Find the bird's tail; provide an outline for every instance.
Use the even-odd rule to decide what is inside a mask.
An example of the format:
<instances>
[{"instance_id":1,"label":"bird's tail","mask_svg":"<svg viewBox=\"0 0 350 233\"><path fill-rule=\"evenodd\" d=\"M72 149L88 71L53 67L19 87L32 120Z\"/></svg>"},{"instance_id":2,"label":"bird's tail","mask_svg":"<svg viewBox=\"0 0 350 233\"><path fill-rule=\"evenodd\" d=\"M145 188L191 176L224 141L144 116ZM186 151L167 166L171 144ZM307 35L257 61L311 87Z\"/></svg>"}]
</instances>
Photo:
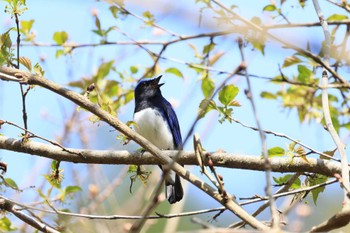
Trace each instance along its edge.
<instances>
[{"instance_id":1,"label":"bird's tail","mask_svg":"<svg viewBox=\"0 0 350 233\"><path fill-rule=\"evenodd\" d=\"M165 182L166 187L165 192L166 197L171 205L179 201L183 198L183 189L181 183L180 177L176 174L175 174L175 179L173 178L174 176L174 174L171 174L175 172L171 171L170 170L170 174L169 173L168 176Z\"/></svg>"}]
</instances>

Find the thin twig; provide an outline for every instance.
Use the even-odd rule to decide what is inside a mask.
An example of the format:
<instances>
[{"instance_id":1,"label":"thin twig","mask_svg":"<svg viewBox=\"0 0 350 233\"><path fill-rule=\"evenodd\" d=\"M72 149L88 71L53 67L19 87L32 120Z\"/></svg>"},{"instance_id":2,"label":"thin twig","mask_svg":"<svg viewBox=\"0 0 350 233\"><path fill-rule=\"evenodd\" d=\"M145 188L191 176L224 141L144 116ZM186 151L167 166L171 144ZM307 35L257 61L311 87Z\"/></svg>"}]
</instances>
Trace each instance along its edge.
<instances>
[{"instance_id":1,"label":"thin twig","mask_svg":"<svg viewBox=\"0 0 350 233\"><path fill-rule=\"evenodd\" d=\"M24 93L23 85L24 84L20 83L20 88L22 99L22 113L24 125L25 130L26 129L28 129L28 121L27 123L28 118L26 108L26 96L28 92L29 91L29 87L26 93L25 91ZM14 13L16 25L17 35L17 64L16 68L19 69L20 67L20 49L19 51L20 45L20 36L19 22L18 13Z\"/></svg>"},{"instance_id":2,"label":"thin twig","mask_svg":"<svg viewBox=\"0 0 350 233\"><path fill-rule=\"evenodd\" d=\"M292 175L287 181L280 189L276 191L275 195L278 194L285 192L287 192L291 186L292 186L296 179L298 179L301 174L302 173L296 173ZM266 209L269 205L269 201L265 201L265 203L258 208L252 215L255 216L259 215L260 213ZM243 221L241 221L234 224L229 225L228 228L233 228L238 229L243 227L247 224Z\"/></svg>"},{"instance_id":3,"label":"thin twig","mask_svg":"<svg viewBox=\"0 0 350 233\"><path fill-rule=\"evenodd\" d=\"M259 134L261 142L261 147L263 154L265 162L265 171L266 185L265 190L266 194L269 198L269 202L272 219L272 228L276 230L280 228L279 224L280 220L276 205L273 196L272 192L271 175L271 165L267 150L266 139L265 133L262 129L259 118L255 103L253 96L252 86L249 77L247 67L244 70L246 74L246 79L248 90L246 90L246 95L250 102L252 107L253 113ZM243 41L240 37L238 40L238 44L241 56L242 63L244 64L246 63L243 48Z\"/></svg>"},{"instance_id":4,"label":"thin twig","mask_svg":"<svg viewBox=\"0 0 350 233\"><path fill-rule=\"evenodd\" d=\"M25 137L22 139L26 140L32 137L38 138L51 144L56 146L60 148L64 151L69 153L78 155L83 157L85 156L81 153L69 150L70 149L67 149L58 143L40 136L35 134L32 132L12 122L6 121L1 121L5 124L11 125L24 131L25 131Z\"/></svg>"}]
</instances>

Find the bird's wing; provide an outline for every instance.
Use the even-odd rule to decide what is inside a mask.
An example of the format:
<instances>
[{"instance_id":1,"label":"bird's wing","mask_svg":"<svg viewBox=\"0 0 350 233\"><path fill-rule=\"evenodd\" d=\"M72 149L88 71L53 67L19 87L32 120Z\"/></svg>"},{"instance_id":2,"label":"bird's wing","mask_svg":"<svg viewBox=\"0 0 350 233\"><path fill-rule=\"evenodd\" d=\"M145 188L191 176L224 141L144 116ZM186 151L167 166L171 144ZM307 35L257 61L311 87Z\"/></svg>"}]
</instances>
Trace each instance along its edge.
<instances>
[{"instance_id":1,"label":"bird's wing","mask_svg":"<svg viewBox=\"0 0 350 233\"><path fill-rule=\"evenodd\" d=\"M173 136L174 144L175 148L173 149L182 149L182 140L181 133L177 117L175 112L170 103L169 103L165 98L163 102L162 102L164 105L162 109L164 110L164 116L165 116L168 123Z\"/></svg>"}]
</instances>

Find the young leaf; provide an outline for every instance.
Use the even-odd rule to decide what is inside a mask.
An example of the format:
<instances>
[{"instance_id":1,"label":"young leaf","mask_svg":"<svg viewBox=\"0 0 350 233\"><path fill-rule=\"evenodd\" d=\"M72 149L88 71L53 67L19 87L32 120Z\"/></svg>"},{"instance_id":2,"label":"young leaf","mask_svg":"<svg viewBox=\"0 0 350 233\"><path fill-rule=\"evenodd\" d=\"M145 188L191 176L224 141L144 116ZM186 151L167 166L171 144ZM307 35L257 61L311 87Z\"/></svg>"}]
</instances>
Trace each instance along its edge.
<instances>
[{"instance_id":1,"label":"young leaf","mask_svg":"<svg viewBox=\"0 0 350 233\"><path fill-rule=\"evenodd\" d=\"M174 74L174 75L179 77L182 78L183 78L183 75L180 70L174 67L170 67L172 68L167 68L169 69L165 70L166 73L170 73Z\"/></svg>"},{"instance_id":2,"label":"young leaf","mask_svg":"<svg viewBox=\"0 0 350 233\"><path fill-rule=\"evenodd\" d=\"M348 16L340 14L334 14L330 16L327 18L327 21L338 21L348 19Z\"/></svg>"},{"instance_id":3,"label":"young leaf","mask_svg":"<svg viewBox=\"0 0 350 233\"><path fill-rule=\"evenodd\" d=\"M30 31L34 22L33 18L32 20L27 21L23 20L21 20L20 25L21 25L21 29L24 34L29 34Z\"/></svg>"},{"instance_id":4,"label":"young leaf","mask_svg":"<svg viewBox=\"0 0 350 233\"><path fill-rule=\"evenodd\" d=\"M60 45L64 44L67 40L68 38L68 34L64 31L58 31L54 33L53 38L55 42L59 45Z\"/></svg>"},{"instance_id":5,"label":"young leaf","mask_svg":"<svg viewBox=\"0 0 350 233\"><path fill-rule=\"evenodd\" d=\"M212 66L226 53L223 52L218 52L210 56L209 61L209 65Z\"/></svg>"},{"instance_id":6,"label":"young leaf","mask_svg":"<svg viewBox=\"0 0 350 233\"><path fill-rule=\"evenodd\" d=\"M235 86L231 84L230 85L226 85L219 93L219 99L222 104L226 106L230 104L237 95L239 91L238 87Z\"/></svg>"},{"instance_id":7,"label":"young leaf","mask_svg":"<svg viewBox=\"0 0 350 233\"><path fill-rule=\"evenodd\" d=\"M276 10L277 9L275 5L271 4L270 5L266 5L263 9L263 11L270 11L271 12Z\"/></svg>"},{"instance_id":8,"label":"young leaf","mask_svg":"<svg viewBox=\"0 0 350 233\"><path fill-rule=\"evenodd\" d=\"M130 66L130 71L132 74L136 74L138 72L138 68L135 66Z\"/></svg>"},{"instance_id":9,"label":"young leaf","mask_svg":"<svg viewBox=\"0 0 350 233\"><path fill-rule=\"evenodd\" d=\"M154 15L149 11L144 11L142 15L147 19L146 21L146 25L150 26L153 25L153 24L155 21Z\"/></svg>"},{"instance_id":10,"label":"young leaf","mask_svg":"<svg viewBox=\"0 0 350 233\"><path fill-rule=\"evenodd\" d=\"M270 157L283 156L285 154L285 150L283 148L279 147L274 147L269 149L268 150L268 156Z\"/></svg>"},{"instance_id":11,"label":"young leaf","mask_svg":"<svg viewBox=\"0 0 350 233\"><path fill-rule=\"evenodd\" d=\"M331 157L333 157L337 149L336 147L334 150L330 151L324 151L323 153L330 156ZM320 154L320 159L330 160L329 159L331 158L321 155Z\"/></svg>"},{"instance_id":12,"label":"young leaf","mask_svg":"<svg viewBox=\"0 0 350 233\"><path fill-rule=\"evenodd\" d=\"M203 99L200 104L199 106L199 110L198 113L200 118L202 118L210 111L214 109L217 109L216 103L212 100L210 101L207 99Z\"/></svg>"},{"instance_id":13,"label":"young leaf","mask_svg":"<svg viewBox=\"0 0 350 233\"><path fill-rule=\"evenodd\" d=\"M263 98L270 99L277 99L277 96L275 94L268 92L264 91L259 95Z\"/></svg>"},{"instance_id":14,"label":"young leaf","mask_svg":"<svg viewBox=\"0 0 350 233\"><path fill-rule=\"evenodd\" d=\"M30 72L32 70L32 66L31 61L29 58L25 57L20 57L19 60L20 64L24 65Z\"/></svg>"},{"instance_id":15,"label":"young leaf","mask_svg":"<svg viewBox=\"0 0 350 233\"><path fill-rule=\"evenodd\" d=\"M42 76L43 77L45 73L45 72L42 67L41 67L39 63L36 63L34 67L34 72L38 75Z\"/></svg>"},{"instance_id":16,"label":"young leaf","mask_svg":"<svg viewBox=\"0 0 350 233\"><path fill-rule=\"evenodd\" d=\"M274 182L278 185L283 185L287 183L287 181L293 176L290 174L285 175L280 177L273 177ZM298 177L294 182L291 187L291 189L295 189L300 188L301 184L301 181Z\"/></svg>"},{"instance_id":17,"label":"young leaf","mask_svg":"<svg viewBox=\"0 0 350 233\"><path fill-rule=\"evenodd\" d=\"M99 80L105 78L109 73L113 66L114 62L114 60L110 60L112 61L106 62L101 64L97 72L96 80Z\"/></svg>"},{"instance_id":18,"label":"young leaf","mask_svg":"<svg viewBox=\"0 0 350 233\"><path fill-rule=\"evenodd\" d=\"M65 193L66 195L74 193L82 190L81 187L77 186L67 186L65 189Z\"/></svg>"},{"instance_id":19,"label":"young leaf","mask_svg":"<svg viewBox=\"0 0 350 233\"><path fill-rule=\"evenodd\" d=\"M18 186L15 181L10 178L5 178L5 184L6 186L10 186L12 188L16 190L19 190Z\"/></svg>"},{"instance_id":20,"label":"young leaf","mask_svg":"<svg viewBox=\"0 0 350 233\"><path fill-rule=\"evenodd\" d=\"M203 94L205 98L210 98L214 90L215 86L215 85L214 81L210 78L204 78L202 81L201 89L202 89Z\"/></svg>"},{"instance_id":21,"label":"young leaf","mask_svg":"<svg viewBox=\"0 0 350 233\"><path fill-rule=\"evenodd\" d=\"M203 54L207 54L214 49L214 48L216 44L215 43L211 43L206 45L205 45L203 49Z\"/></svg>"},{"instance_id":22,"label":"young leaf","mask_svg":"<svg viewBox=\"0 0 350 233\"><path fill-rule=\"evenodd\" d=\"M288 56L290 57L286 57L284 61L282 68L283 66L283 68L288 67L295 64L302 62L302 60L295 56Z\"/></svg>"},{"instance_id":23,"label":"young leaf","mask_svg":"<svg viewBox=\"0 0 350 233\"><path fill-rule=\"evenodd\" d=\"M309 81L311 76L312 76L312 71L307 68L306 66L302 65L298 65L298 73L299 71L298 79L300 82L305 83Z\"/></svg>"},{"instance_id":24,"label":"young leaf","mask_svg":"<svg viewBox=\"0 0 350 233\"><path fill-rule=\"evenodd\" d=\"M13 226L11 221L5 216L0 219L0 228L1 232L6 232L15 231L18 229Z\"/></svg>"},{"instance_id":25,"label":"young leaf","mask_svg":"<svg viewBox=\"0 0 350 233\"><path fill-rule=\"evenodd\" d=\"M326 182L328 178L327 176L316 174L318 175L316 175L312 177L308 177L308 181L310 186L312 186ZM311 191L313 200L315 205L317 205L316 204L319 194L325 190L325 186L324 186L322 187L321 187L314 189Z\"/></svg>"}]
</instances>

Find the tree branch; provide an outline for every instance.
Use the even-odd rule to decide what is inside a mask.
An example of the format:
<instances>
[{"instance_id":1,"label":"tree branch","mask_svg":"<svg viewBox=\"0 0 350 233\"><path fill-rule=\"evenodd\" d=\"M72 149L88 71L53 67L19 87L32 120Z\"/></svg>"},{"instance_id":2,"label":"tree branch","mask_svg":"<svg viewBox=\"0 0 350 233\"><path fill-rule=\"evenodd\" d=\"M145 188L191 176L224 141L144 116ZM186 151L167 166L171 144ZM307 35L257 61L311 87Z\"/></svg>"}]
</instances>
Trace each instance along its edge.
<instances>
[{"instance_id":1,"label":"tree branch","mask_svg":"<svg viewBox=\"0 0 350 233\"><path fill-rule=\"evenodd\" d=\"M0 136L0 149L4 149L10 151L19 152L67 162L93 164L126 164L143 165L147 164L152 165L158 165L160 161L146 151L141 157L138 151L133 153L126 151L104 150L97 150L75 149L69 148L65 151L56 146L32 141L22 142L22 140L10 138L4 136ZM274 172L307 172L320 174L333 177L335 173L341 173L341 168L340 163L326 160L308 158L308 163L301 158L279 157L271 158L271 170ZM221 167L243 169L248 170L265 171L265 166L264 161L260 156L256 156L219 152L212 152L210 157L216 167ZM194 152L183 151L179 157L178 162L185 165L198 165L197 157ZM169 157L175 157L179 151L161 151L162 155ZM207 160L204 160L207 167ZM76 154L84 155L81 156Z\"/></svg>"},{"instance_id":2,"label":"tree branch","mask_svg":"<svg viewBox=\"0 0 350 233\"><path fill-rule=\"evenodd\" d=\"M42 232L49 233L58 233L60 232L51 227L39 221L20 211L18 211L12 203L6 199L1 197L0 200L0 208L9 212L10 212L15 215L15 216L36 229Z\"/></svg>"},{"instance_id":3,"label":"tree branch","mask_svg":"<svg viewBox=\"0 0 350 233\"><path fill-rule=\"evenodd\" d=\"M326 123L326 127L338 149L341 158L342 170L342 177L344 181L344 206L350 207L350 199L347 194L347 190L350 190L349 183L349 172L348 161L345 149L345 147L333 125L332 119L331 117L328 96L328 91L325 87L322 91L322 105L324 117ZM317 14L321 23L325 38L324 55L324 62L327 66L329 64L330 54L331 41L331 37L330 33L328 29L328 25L320 8L319 4L317 0L313 0L314 7ZM322 86L327 87L328 85L328 77L326 69L324 67L322 74L322 78L320 81Z\"/></svg>"}]
</instances>

